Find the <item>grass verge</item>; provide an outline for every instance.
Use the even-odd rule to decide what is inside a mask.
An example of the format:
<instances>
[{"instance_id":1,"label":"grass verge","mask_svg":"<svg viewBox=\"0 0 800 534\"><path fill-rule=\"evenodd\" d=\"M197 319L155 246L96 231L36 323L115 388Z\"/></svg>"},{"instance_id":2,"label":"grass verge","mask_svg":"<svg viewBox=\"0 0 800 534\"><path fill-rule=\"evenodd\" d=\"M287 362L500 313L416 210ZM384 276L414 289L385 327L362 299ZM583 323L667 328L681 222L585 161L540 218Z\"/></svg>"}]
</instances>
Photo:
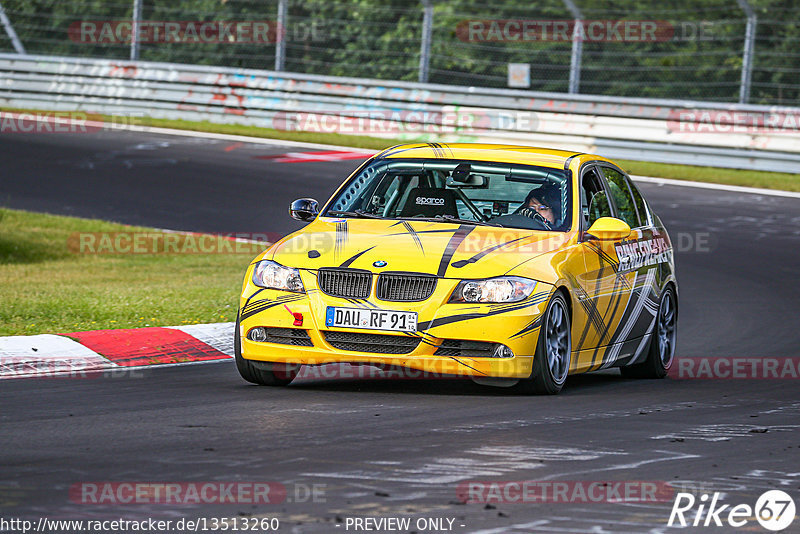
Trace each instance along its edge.
<instances>
[{"instance_id":1,"label":"grass verge","mask_svg":"<svg viewBox=\"0 0 800 534\"><path fill-rule=\"evenodd\" d=\"M626 172L635 175L731 185L800 192L800 175L796 174L761 171L754 171L708 167L623 160L615 160Z\"/></svg>"},{"instance_id":2,"label":"grass verge","mask_svg":"<svg viewBox=\"0 0 800 534\"><path fill-rule=\"evenodd\" d=\"M101 221L4 209L0 209L0 301L0 335L25 335L103 329L227 322L235 321L238 294L245 267L265 245L224 242L205 236L166 234L154 230ZM143 236L140 247L134 248L133 236Z\"/></svg>"}]
</instances>

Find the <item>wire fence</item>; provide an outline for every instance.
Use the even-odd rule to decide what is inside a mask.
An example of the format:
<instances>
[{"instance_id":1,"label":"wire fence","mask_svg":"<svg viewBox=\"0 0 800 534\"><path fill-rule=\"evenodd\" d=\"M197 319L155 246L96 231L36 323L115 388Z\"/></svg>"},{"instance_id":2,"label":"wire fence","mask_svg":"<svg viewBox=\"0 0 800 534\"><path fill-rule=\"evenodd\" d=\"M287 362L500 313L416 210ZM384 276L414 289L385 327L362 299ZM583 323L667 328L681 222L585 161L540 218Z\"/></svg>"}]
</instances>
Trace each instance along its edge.
<instances>
[{"instance_id":1,"label":"wire fence","mask_svg":"<svg viewBox=\"0 0 800 534\"><path fill-rule=\"evenodd\" d=\"M302 73L501 88L512 86L540 91L800 106L800 10L793 0L676 0L672 2L592 0L507 0L501 3L484 0L68 0L1 0L0 52L173 62L279 70Z\"/></svg>"}]
</instances>

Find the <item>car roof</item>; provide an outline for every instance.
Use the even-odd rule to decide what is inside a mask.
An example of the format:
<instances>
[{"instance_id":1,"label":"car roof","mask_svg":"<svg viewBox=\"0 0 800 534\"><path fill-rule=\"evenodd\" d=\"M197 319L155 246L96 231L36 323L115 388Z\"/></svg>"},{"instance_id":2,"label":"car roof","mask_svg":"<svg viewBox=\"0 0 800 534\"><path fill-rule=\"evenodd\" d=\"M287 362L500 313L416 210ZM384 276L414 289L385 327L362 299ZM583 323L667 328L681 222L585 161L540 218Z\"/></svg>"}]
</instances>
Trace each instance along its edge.
<instances>
[{"instance_id":1,"label":"car roof","mask_svg":"<svg viewBox=\"0 0 800 534\"><path fill-rule=\"evenodd\" d=\"M393 146L376 155L376 158L449 159L473 161L485 161L534 165L563 169L568 159L576 156L585 161L594 160L611 161L599 156L573 151L516 145L467 143L444 144L440 143L416 143Z\"/></svg>"}]
</instances>

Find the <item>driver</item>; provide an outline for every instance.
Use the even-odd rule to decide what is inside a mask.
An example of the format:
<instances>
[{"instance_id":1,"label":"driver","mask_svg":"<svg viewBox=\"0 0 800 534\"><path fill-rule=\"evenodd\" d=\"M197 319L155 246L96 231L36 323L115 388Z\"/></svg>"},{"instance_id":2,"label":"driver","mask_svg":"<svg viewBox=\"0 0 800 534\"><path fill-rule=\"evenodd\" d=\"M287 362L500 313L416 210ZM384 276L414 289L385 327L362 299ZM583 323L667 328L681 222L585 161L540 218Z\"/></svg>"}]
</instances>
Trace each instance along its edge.
<instances>
[{"instance_id":1,"label":"driver","mask_svg":"<svg viewBox=\"0 0 800 534\"><path fill-rule=\"evenodd\" d=\"M554 202L557 198L557 193L546 186L542 186L529 192L518 213L525 216L536 219L542 219L546 222L549 230L555 224L556 218L553 206Z\"/></svg>"}]
</instances>

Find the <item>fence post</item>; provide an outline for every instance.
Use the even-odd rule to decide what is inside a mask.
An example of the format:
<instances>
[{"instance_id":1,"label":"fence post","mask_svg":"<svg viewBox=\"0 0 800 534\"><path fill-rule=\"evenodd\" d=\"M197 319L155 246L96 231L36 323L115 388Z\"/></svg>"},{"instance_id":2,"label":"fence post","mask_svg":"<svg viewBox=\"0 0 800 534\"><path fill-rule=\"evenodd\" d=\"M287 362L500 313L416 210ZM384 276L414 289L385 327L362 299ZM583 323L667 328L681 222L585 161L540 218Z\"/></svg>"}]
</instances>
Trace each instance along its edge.
<instances>
[{"instance_id":1,"label":"fence post","mask_svg":"<svg viewBox=\"0 0 800 534\"><path fill-rule=\"evenodd\" d=\"M285 67L286 48L286 44L285 40L288 34L286 27L288 16L288 0L279 0L278 7L276 37L275 62L274 71L283 71Z\"/></svg>"},{"instance_id":2,"label":"fence post","mask_svg":"<svg viewBox=\"0 0 800 534\"><path fill-rule=\"evenodd\" d=\"M0 21L4 27L7 34L15 50L18 54L25 55L26 53L25 49L14 29L3 8L0 2Z\"/></svg>"},{"instance_id":3,"label":"fence post","mask_svg":"<svg viewBox=\"0 0 800 534\"><path fill-rule=\"evenodd\" d=\"M750 5L747 0L737 0L740 7L745 13L747 17L743 55L742 59L743 63L742 67L740 88L739 103L748 103L750 98L752 74L752 68L757 22L757 15Z\"/></svg>"},{"instance_id":4,"label":"fence post","mask_svg":"<svg viewBox=\"0 0 800 534\"><path fill-rule=\"evenodd\" d=\"M583 32L582 21L582 13L573 0L563 0L565 5L572 15L574 20L574 27L572 35L572 45L569 82L568 93L578 93L580 82L582 55Z\"/></svg>"},{"instance_id":5,"label":"fence post","mask_svg":"<svg viewBox=\"0 0 800 534\"><path fill-rule=\"evenodd\" d=\"M433 5L432 0L422 0L423 6L423 21L421 41L420 60L419 66L418 81L421 83L427 83L428 79L432 33L433 15Z\"/></svg>"},{"instance_id":6,"label":"fence post","mask_svg":"<svg viewBox=\"0 0 800 534\"><path fill-rule=\"evenodd\" d=\"M131 29L131 42L130 59L136 62L139 58L140 47L139 38L139 30L142 14L142 0L134 0L133 3L132 22Z\"/></svg>"}]
</instances>

